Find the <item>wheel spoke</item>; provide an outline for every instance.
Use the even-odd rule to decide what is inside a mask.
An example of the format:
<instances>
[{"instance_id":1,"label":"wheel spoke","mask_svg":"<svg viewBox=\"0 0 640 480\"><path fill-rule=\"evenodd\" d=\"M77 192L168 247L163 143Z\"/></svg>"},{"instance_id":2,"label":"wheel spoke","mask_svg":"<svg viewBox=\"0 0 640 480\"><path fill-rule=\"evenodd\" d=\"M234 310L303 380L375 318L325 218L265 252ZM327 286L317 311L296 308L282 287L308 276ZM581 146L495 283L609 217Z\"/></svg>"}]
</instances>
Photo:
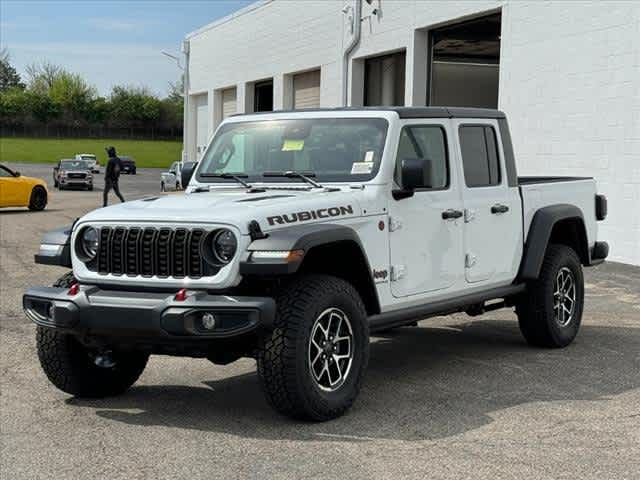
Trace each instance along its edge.
<instances>
[{"instance_id":1,"label":"wheel spoke","mask_svg":"<svg viewBox=\"0 0 640 480\"><path fill-rule=\"evenodd\" d=\"M315 368L315 365L318 360L321 356L322 355L322 351L318 351L318 352L312 361L311 364L312 369Z\"/></svg>"},{"instance_id":2,"label":"wheel spoke","mask_svg":"<svg viewBox=\"0 0 640 480\"><path fill-rule=\"evenodd\" d=\"M336 382L336 383L342 380L343 378L342 369L341 371L340 363L334 359L335 368L337 369L338 374L338 378Z\"/></svg>"}]
</instances>

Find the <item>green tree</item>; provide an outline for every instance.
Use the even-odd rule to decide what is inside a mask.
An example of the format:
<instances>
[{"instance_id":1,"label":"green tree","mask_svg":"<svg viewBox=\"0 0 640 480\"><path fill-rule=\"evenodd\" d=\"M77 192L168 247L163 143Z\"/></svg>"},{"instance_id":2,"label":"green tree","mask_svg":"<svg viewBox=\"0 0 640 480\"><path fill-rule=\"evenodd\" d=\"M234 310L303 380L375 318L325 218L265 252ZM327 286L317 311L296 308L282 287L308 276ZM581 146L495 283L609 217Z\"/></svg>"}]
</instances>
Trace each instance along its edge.
<instances>
[{"instance_id":1,"label":"green tree","mask_svg":"<svg viewBox=\"0 0 640 480\"><path fill-rule=\"evenodd\" d=\"M109 101L110 105L110 113L109 120L112 125L123 127L156 127L161 114L161 101L145 87L123 86L115 86L112 91Z\"/></svg>"},{"instance_id":2,"label":"green tree","mask_svg":"<svg viewBox=\"0 0 640 480\"><path fill-rule=\"evenodd\" d=\"M50 90L55 80L64 72L64 68L48 62L43 62L41 63L34 63L27 66L26 70L28 78L28 86L30 90L37 91L41 93L48 93Z\"/></svg>"},{"instance_id":3,"label":"green tree","mask_svg":"<svg viewBox=\"0 0 640 480\"><path fill-rule=\"evenodd\" d=\"M21 78L14 67L10 63L10 56L7 48L0 50L0 93L11 89L16 88L21 90L25 88L25 84L21 80Z\"/></svg>"},{"instance_id":4,"label":"green tree","mask_svg":"<svg viewBox=\"0 0 640 480\"><path fill-rule=\"evenodd\" d=\"M24 90L17 87L3 91L0 91L0 124L10 126L20 126L25 124L29 109L28 108L28 102Z\"/></svg>"}]
</instances>

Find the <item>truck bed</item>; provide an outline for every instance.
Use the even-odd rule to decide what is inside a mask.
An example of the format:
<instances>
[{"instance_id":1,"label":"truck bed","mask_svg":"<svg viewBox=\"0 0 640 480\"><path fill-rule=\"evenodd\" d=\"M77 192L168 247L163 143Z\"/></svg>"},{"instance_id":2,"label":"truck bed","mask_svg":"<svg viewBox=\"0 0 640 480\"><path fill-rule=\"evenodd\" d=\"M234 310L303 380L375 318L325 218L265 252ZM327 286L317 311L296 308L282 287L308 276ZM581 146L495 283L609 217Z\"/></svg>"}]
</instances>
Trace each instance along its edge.
<instances>
[{"instance_id":1,"label":"truck bed","mask_svg":"<svg viewBox=\"0 0 640 480\"><path fill-rule=\"evenodd\" d=\"M596 190L596 184L594 179L590 177L557 177L532 176L528 177L518 177L519 188L522 200L524 241L526 242L533 217L538 210L550 205L561 204L573 205L581 210L587 234L587 239L589 247L593 246L597 238L597 230L595 206Z\"/></svg>"}]
</instances>

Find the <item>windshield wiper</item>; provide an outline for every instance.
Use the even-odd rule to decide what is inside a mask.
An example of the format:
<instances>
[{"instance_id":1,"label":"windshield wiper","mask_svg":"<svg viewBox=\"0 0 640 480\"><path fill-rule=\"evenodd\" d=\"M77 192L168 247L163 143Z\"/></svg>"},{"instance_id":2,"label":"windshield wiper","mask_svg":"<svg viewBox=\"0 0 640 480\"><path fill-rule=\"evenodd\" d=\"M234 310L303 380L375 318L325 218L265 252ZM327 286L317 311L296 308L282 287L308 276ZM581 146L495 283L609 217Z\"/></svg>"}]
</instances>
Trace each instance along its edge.
<instances>
[{"instance_id":1,"label":"windshield wiper","mask_svg":"<svg viewBox=\"0 0 640 480\"><path fill-rule=\"evenodd\" d=\"M208 178L213 178L232 179L244 186L245 188L250 189L252 188L252 185L241 179L244 178L248 178L248 174L238 173L201 173L199 177Z\"/></svg>"},{"instance_id":2,"label":"windshield wiper","mask_svg":"<svg viewBox=\"0 0 640 480\"><path fill-rule=\"evenodd\" d=\"M274 177L295 178L299 178L305 182L310 184L316 188L324 188L322 185L310 178L316 176L314 172L280 171L274 171L272 172L264 172L262 177Z\"/></svg>"}]
</instances>

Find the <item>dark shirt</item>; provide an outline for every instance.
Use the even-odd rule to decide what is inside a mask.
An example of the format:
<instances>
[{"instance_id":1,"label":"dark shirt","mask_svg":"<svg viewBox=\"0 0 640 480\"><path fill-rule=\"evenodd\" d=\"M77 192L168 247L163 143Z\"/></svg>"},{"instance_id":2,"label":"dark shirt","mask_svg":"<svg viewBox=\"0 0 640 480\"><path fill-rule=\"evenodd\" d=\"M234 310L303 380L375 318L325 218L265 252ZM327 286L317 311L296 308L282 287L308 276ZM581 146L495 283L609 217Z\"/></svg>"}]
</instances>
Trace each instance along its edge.
<instances>
[{"instance_id":1,"label":"dark shirt","mask_svg":"<svg viewBox=\"0 0 640 480\"><path fill-rule=\"evenodd\" d=\"M119 176L122 169L122 163L119 157L110 157L107 164L105 171L105 179L112 181L118 181Z\"/></svg>"}]
</instances>

